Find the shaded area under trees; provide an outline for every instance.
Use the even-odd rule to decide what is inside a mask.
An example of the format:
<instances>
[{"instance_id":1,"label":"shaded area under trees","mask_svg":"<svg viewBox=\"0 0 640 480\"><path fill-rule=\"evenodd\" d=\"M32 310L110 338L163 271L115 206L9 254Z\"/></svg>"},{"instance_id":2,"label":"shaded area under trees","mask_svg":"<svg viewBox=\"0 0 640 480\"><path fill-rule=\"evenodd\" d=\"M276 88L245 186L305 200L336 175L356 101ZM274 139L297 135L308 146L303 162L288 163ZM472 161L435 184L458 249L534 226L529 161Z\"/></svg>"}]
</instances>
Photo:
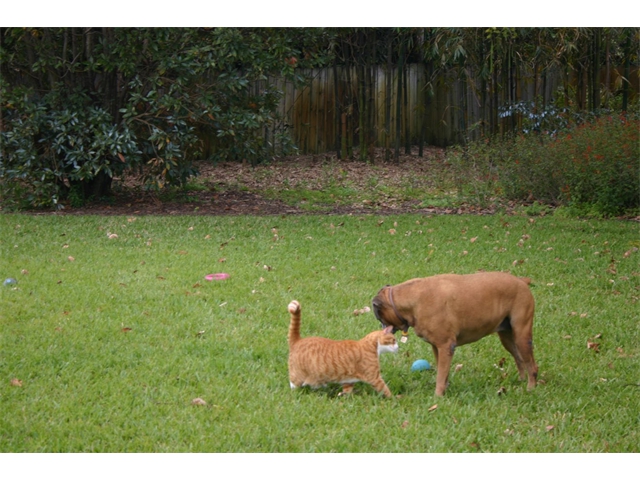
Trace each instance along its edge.
<instances>
[{"instance_id":1,"label":"shaded area under trees","mask_svg":"<svg viewBox=\"0 0 640 480\"><path fill-rule=\"evenodd\" d=\"M111 179L128 171L143 171L149 188L180 185L196 172L193 160L236 161L253 164L293 152L311 137L300 138L315 127L315 147L336 152L337 157L373 161L373 147L384 147L387 162L416 145L420 156L426 144L441 146L524 131L540 132L562 127L570 114L597 114L609 110L626 111L638 98L638 29L630 28L207 28L0 28L0 185L3 195L27 206L55 205L62 199L78 202L111 194ZM290 84L307 103L318 95L324 106L322 126L314 125L310 112L299 109L293 126L281 106ZM312 76L325 71L330 88L314 86ZM448 122L446 135L439 127Z\"/></svg>"}]
</instances>

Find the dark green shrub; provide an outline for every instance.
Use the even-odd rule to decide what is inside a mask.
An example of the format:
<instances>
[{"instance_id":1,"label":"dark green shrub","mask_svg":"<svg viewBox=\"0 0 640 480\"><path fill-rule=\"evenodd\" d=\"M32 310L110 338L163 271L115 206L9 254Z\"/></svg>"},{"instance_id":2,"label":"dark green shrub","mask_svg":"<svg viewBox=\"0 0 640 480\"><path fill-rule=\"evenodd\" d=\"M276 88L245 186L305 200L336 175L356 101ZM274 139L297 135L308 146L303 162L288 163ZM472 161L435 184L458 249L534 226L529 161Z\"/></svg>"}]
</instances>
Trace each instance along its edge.
<instances>
[{"instance_id":1,"label":"dark green shrub","mask_svg":"<svg viewBox=\"0 0 640 480\"><path fill-rule=\"evenodd\" d=\"M100 199L109 195L113 177L129 169L144 172L146 187L158 190L171 185L180 186L197 173L192 161L202 159L258 163L295 149L284 131L277 132L279 92L268 80L273 74L297 82L303 80L296 71L298 66L312 66L324 62L322 52L301 56L324 34L322 29L236 28L4 28L0 29L0 202L21 207L60 206L63 199L80 206L89 198Z\"/></svg>"},{"instance_id":2,"label":"dark green shrub","mask_svg":"<svg viewBox=\"0 0 640 480\"><path fill-rule=\"evenodd\" d=\"M19 95L4 100L11 106L3 111L2 152L0 159L0 185L2 196L32 207L51 205L56 206L71 193L76 206L82 204L86 196L109 194L99 181L103 177L111 178L122 173L127 166L137 162L139 154L132 134L125 125L115 126L112 117L103 109L91 105L87 97L78 93L62 97L55 91L36 101Z\"/></svg>"},{"instance_id":3,"label":"dark green shrub","mask_svg":"<svg viewBox=\"0 0 640 480\"><path fill-rule=\"evenodd\" d=\"M559 132L553 136L545 136L537 134L523 134L511 139L475 142L465 147L454 148L450 151L449 158L458 174L459 193L473 200L481 199L480 191L511 200L528 202L535 201L547 204L574 206L593 215L615 216L640 207L640 123L638 119L620 115L606 115Z\"/></svg>"}]
</instances>

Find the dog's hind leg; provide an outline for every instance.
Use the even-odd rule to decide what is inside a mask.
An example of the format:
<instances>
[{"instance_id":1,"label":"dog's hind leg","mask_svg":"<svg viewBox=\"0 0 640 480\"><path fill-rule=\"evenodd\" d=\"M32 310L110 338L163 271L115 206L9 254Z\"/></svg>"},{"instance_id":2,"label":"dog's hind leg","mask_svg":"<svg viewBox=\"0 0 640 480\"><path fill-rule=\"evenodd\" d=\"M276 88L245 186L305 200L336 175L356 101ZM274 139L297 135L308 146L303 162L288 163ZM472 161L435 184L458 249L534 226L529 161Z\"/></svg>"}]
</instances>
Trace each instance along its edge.
<instances>
[{"instance_id":1,"label":"dog's hind leg","mask_svg":"<svg viewBox=\"0 0 640 480\"><path fill-rule=\"evenodd\" d=\"M536 386L537 381L538 367L534 359L533 352L533 343L531 335L524 335L516 336L515 341L516 346L528 373L528 383L527 388L530 390Z\"/></svg>"},{"instance_id":2,"label":"dog's hind leg","mask_svg":"<svg viewBox=\"0 0 640 480\"><path fill-rule=\"evenodd\" d=\"M528 383L527 388L530 390L536 386L537 381L538 367L535 361L533 353L532 324L532 315L529 321L524 323L524 326L521 325L513 330L513 337L516 348L525 369L528 375Z\"/></svg>"},{"instance_id":3,"label":"dog's hind leg","mask_svg":"<svg viewBox=\"0 0 640 480\"><path fill-rule=\"evenodd\" d=\"M510 330L503 330L498 332L499 337L501 342L504 347L513 357L515 361L518 371L520 380L525 380L526 374L527 373L524 366L522 358L516 346L513 335L513 331L509 329Z\"/></svg>"}]
</instances>

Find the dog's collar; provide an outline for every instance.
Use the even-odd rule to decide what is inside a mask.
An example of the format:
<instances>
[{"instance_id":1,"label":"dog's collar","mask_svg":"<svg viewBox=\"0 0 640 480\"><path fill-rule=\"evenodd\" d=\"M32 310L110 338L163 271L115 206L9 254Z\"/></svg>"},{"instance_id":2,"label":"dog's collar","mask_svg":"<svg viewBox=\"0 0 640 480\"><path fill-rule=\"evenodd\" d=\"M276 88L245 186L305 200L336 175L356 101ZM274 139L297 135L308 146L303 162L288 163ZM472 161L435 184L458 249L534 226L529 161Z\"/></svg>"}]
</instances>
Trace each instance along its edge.
<instances>
[{"instance_id":1,"label":"dog's collar","mask_svg":"<svg viewBox=\"0 0 640 480\"><path fill-rule=\"evenodd\" d=\"M399 314L398 310L396 308L394 301L393 302L392 286L388 286L388 291L389 301L392 307L393 311L396 316L403 324L403 326L402 331L406 334L409 328L409 324L407 320Z\"/></svg>"}]
</instances>

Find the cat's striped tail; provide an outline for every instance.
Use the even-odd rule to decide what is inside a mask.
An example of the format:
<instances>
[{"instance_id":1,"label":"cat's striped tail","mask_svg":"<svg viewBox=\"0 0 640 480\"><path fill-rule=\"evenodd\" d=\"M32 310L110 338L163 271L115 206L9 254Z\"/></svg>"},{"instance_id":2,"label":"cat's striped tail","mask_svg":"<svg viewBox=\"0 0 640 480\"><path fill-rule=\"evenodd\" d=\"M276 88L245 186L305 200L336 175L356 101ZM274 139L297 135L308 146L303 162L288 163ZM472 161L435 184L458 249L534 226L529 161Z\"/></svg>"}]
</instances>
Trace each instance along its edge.
<instances>
[{"instance_id":1,"label":"cat's striped tail","mask_svg":"<svg viewBox=\"0 0 640 480\"><path fill-rule=\"evenodd\" d=\"M291 315L289 330L288 335L288 342L290 349L300 338L300 328L301 310L299 302L293 299L288 306L288 310Z\"/></svg>"}]
</instances>

